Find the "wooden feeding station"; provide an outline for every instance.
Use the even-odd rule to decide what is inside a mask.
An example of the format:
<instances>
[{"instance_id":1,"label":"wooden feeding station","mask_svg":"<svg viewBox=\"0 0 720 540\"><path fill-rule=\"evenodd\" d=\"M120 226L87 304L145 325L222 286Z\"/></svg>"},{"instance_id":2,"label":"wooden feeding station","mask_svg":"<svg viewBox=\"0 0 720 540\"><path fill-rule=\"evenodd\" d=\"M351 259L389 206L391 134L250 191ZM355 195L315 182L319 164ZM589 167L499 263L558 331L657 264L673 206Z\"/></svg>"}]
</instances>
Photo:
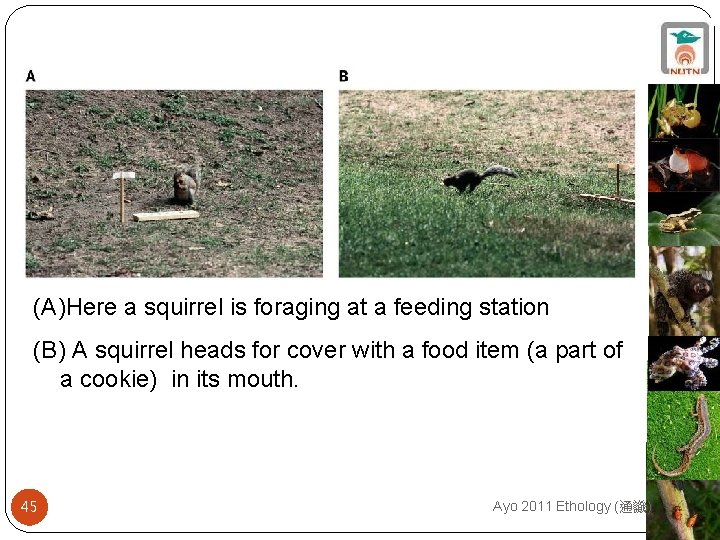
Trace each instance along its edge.
<instances>
[{"instance_id":1,"label":"wooden feeding station","mask_svg":"<svg viewBox=\"0 0 720 540\"><path fill-rule=\"evenodd\" d=\"M158 221L182 219L193 219L199 217L199 212L192 210L180 210L178 211L150 212L138 213L133 214L133 219L138 222L151 221ZM113 173L113 180L120 179L119 190L119 213L121 223L126 223L125 214L125 181L137 178L135 172L125 171Z\"/></svg>"},{"instance_id":2,"label":"wooden feeding station","mask_svg":"<svg viewBox=\"0 0 720 540\"><path fill-rule=\"evenodd\" d=\"M620 175L621 171L626 172L632 169L632 164L626 163L610 163L607 168L615 170L616 174L616 187L614 196L610 196L594 194L579 194L580 197L597 200L606 200L625 203L633 204L635 203L634 199L625 199L620 196Z\"/></svg>"},{"instance_id":3,"label":"wooden feeding station","mask_svg":"<svg viewBox=\"0 0 720 540\"><path fill-rule=\"evenodd\" d=\"M199 217L199 212L192 210L183 210L179 211L151 212L133 214L133 219L138 222L153 221L175 220L178 219L193 219Z\"/></svg>"}]
</instances>

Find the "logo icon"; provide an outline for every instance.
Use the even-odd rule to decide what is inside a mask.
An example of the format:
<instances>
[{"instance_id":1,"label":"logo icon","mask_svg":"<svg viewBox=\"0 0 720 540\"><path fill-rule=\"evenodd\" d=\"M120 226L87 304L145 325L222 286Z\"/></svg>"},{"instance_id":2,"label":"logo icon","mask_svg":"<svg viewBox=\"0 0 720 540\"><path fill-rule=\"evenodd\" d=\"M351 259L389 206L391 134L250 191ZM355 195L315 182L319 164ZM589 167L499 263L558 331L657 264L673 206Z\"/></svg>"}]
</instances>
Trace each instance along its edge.
<instances>
[{"instance_id":1,"label":"logo icon","mask_svg":"<svg viewBox=\"0 0 720 540\"><path fill-rule=\"evenodd\" d=\"M686 30L680 31L682 32L671 33L671 35L675 36L677 40L677 45L693 43L701 38Z\"/></svg>"},{"instance_id":2,"label":"logo icon","mask_svg":"<svg viewBox=\"0 0 720 540\"><path fill-rule=\"evenodd\" d=\"M662 24L661 33L661 51L662 63L661 68L663 73L674 75L698 75L707 73L709 69L709 27L707 23L698 22L692 23L679 23L667 22Z\"/></svg>"}]
</instances>

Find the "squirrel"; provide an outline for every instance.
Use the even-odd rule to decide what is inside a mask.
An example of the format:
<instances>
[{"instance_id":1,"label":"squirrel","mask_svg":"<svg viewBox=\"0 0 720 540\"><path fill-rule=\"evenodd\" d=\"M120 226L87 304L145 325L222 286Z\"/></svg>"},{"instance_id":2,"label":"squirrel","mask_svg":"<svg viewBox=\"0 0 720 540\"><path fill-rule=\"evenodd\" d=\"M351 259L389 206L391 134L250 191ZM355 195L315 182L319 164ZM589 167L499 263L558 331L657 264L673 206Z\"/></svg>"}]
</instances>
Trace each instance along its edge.
<instances>
[{"instance_id":1,"label":"squirrel","mask_svg":"<svg viewBox=\"0 0 720 540\"><path fill-rule=\"evenodd\" d=\"M194 166L183 166L175 172L173 177L174 183L174 200L179 203L188 205L192 205L195 201L195 197L198 187L198 169Z\"/></svg>"},{"instance_id":2,"label":"squirrel","mask_svg":"<svg viewBox=\"0 0 720 540\"><path fill-rule=\"evenodd\" d=\"M468 192L472 192L481 182L486 177L498 174L503 174L514 177L518 177L517 173L511 169L500 165L494 165L489 167L481 173L471 169L466 169L459 172L454 175L444 178L443 183L446 186L453 186L461 193L465 191L469 186Z\"/></svg>"},{"instance_id":3,"label":"squirrel","mask_svg":"<svg viewBox=\"0 0 720 540\"><path fill-rule=\"evenodd\" d=\"M682 269L672 273L668 278L668 297L676 297L685 314L683 322L689 322L692 327L696 327L690 315L693 305L713 295L713 282L699 273ZM654 298L655 315L658 335L663 336L669 335L670 323L678 323L673 311L664 295L659 291Z\"/></svg>"}]
</instances>

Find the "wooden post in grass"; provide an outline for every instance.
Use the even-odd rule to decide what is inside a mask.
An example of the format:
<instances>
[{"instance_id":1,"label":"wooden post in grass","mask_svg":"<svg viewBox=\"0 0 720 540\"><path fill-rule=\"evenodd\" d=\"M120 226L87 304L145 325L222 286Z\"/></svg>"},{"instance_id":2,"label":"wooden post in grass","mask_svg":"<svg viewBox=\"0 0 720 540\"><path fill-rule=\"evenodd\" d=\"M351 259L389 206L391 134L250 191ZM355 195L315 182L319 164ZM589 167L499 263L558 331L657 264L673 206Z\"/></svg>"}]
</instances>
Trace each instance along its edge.
<instances>
[{"instance_id":1,"label":"wooden post in grass","mask_svg":"<svg viewBox=\"0 0 720 540\"><path fill-rule=\"evenodd\" d=\"M625 199L620 196L620 171L628 171L632 169L632 164L628 163L611 163L607 165L609 169L614 169L616 173L616 190L614 196L609 196L594 194L579 194L580 197L597 200L605 200L616 201L626 203L634 204L634 199Z\"/></svg>"},{"instance_id":2,"label":"wooden post in grass","mask_svg":"<svg viewBox=\"0 0 720 540\"><path fill-rule=\"evenodd\" d=\"M620 199L620 163L616 163L616 198Z\"/></svg>"},{"instance_id":3,"label":"wooden post in grass","mask_svg":"<svg viewBox=\"0 0 720 540\"><path fill-rule=\"evenodd\" d=\"M121 223L125 223L125 200L124 202L125 194L125 179L135 179L135 172L121 171L113 174L113 180L120 179L120 186L119 207L120 219Z\"/></svg>"},{"instance_id":4,"label":"wooden post in grass","mask_svg":"<svg viewBox=\"0 0 720 540\"><path fill-rule=\"evenodd\" d=\"M626 163L609 163L608 168L616 170L616 186L615 199L620 200L620 171L627 171L632 168L632 164Z\"/></svg>"}]
</instances>

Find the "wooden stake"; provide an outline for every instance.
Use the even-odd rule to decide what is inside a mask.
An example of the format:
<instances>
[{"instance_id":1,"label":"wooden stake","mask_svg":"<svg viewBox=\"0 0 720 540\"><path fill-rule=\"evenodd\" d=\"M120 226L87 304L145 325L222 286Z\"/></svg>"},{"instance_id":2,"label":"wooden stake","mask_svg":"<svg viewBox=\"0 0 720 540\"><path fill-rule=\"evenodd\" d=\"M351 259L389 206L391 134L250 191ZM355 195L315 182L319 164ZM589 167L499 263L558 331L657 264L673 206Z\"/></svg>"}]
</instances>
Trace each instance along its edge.
<instances>
[{"instance_id":1,"label":"wooden stake","mask_svg":"<svg viewBox=\"0 0 720 540\"><path fill-rule=\"evenodd\" d=\"M121 171L113 174L113 180L120 179L120 190L119 209L120 219L121 223L126 223L125 216L125 179L135 179L135 173L131 172Z\"/></svg>"},{"instance_id":2,"label":"wooden stake","mask_svg":"<svg viewBox=\"0 0 720 540\"><path fill-rule=\"evenodd\" d=\"M124 201L125 193L125 180L124 176L121 176L120 181L120 208L119 210L121 223L125 223L125 205Z\"/></svg>"},{"instance_id":3,"label":"wooden stake","mask_svg":"<svg viewBox=\"0 0 720 540\"><path fill-rule=\"evenodd\" d=\"M625 202L631 202L631 200L625 199L621 199L620 194L620 171L628 171L632 169L632 163L609 163L608 166L609 169L615 169L616 173L616 189L614 198L617 200L622 200ZM580 196L584 196L587 197L588 195L584 194Z\"/></svg>"}]
</instances>

